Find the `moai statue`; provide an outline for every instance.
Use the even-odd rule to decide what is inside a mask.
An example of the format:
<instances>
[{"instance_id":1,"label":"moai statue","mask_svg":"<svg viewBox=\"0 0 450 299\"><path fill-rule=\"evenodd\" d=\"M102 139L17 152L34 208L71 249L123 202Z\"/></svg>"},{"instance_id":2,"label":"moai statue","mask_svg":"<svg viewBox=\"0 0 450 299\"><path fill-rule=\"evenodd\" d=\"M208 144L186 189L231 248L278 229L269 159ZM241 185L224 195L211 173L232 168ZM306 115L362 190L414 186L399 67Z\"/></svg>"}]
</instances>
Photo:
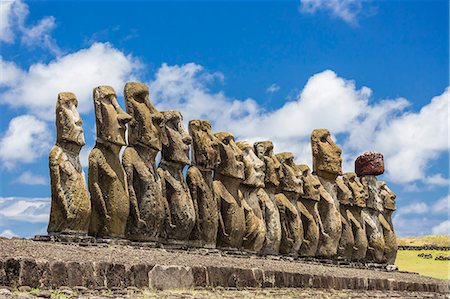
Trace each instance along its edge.
<instances>
[{"instance_id":1,"label":"moai statue","mask_svg":"<svg viewBox=\"0 0 450 299\"><path fill-rule=\"evenodd\" d=\"M303 241L299 253L300 256L315 256L318 247L319 239L319 228L323 228L318 208L318 204L320 200L320 194L319 189L321 186L320 182L316 176L312 175L309 166L305 164L301 164L296 166L298 170L302 175L303 187L303 192L298 199L296 207L302 222L304 232Z\"/></svg>"},{"instance_id":2,"label":"moai statue","mask_svg":"<svg viewBox=\"0 0 450 299\"><path fill-rule=\"evenodd\" d=\"M332 257L336 255L342 230L342 224L339 209L339 202L337 196L337 191L336 178L342 174L342 166L341 151L331 138L329 131L325 129L314 129L311 135L311 142L313 158L313 171L318 177L322 185L319 189L321 197L319 204L319 213L320 211L323 227L323 232L320 236L318 250L316 255L326 257Z\"/></svg>"},{"instance_id":3,"label":"moai statue","mask_svg":"<svg viewBox=\"0 0 450 299\"><path fill-rule=\"evenodd\" d=\"M162 131L163 140L162 144L161 161L159 165L158 171L162 184L162 192L168 203L168 212L166 220L165 231L164 237L172 241L178 240L181 241L188 240L195 224L195 210L193 201L183 174L183 170L186 165L190 164L189 154L190 146L192 139L182 123L182 114L177 111L172 110L161 112L163 116Z\"/></svg>"},{"instance_id":4,"label":"moai statue","mask_svg":"<svg viewBox=\"0 0 450 299\"><path fill-rule=\"evenodd\" d=\"M130 202L130 215L128 221L126 235L128 239L145 241L152 240L156 240L163 231L167 205L165 200L162 195L161 182L157 172L155 158L158 153L162 148L162 138L160 125L163 119L162 114L156 110L149 100L149 92L148 88L145 84L136 82L130 82L125 84L124 93L125 103L127 112L132 118L128 125L128 145L124 151L122 161L127 177Z\"/></svg>"},{"instance_id":5,"label":"moai statue","mask_svg":"<svg viewBox=\"0 0 450 299\"><path fill-rule=\"evenodd\" d=\"M340 203L340 210L342 225L342 232L341 237L339 242L338 253L338 258L346 259L347 260L351 260L353 256L355 241L353 234L351 219L349 208L351 205L352 193L350 189L346 185L341 177L336 178L337 192L337 196Z\"/></svg>"},{"instance_id":6,"label":"moai statue","mask_svg":"<svg viewBox=\"0 0 450 299\"><path fill-rule=\"evenodd\" d=\"M91 212L91 204L87 188L85 182L85 175L80 163L79 154L82 147L85 143L82 125L82 121L77 110L78 103L75 94L68 92L63 92L58 94L56 106L56 120L57 138L56 143L51 150L49 156L49 161L51 184L51 190L52 198L49 224L47 230L49 234L59 233L82 234L87 234L89 225L89 220Z\"/></svg>"},{"instance_id":7,"label":"moai statue","mask_svg":"<svg viewBox=\"0 0 450 299\"><path fill-rule=\"evenodd\" d=\"M385 182L378 181L377 184L379 191L384 204L383 212L380 219L383 229L385 244L385 255L384 259L388 262L386 263L393 265L395 261L397 254L398 247L395 233L392 220L392 215L396 208L396 204L395 202L396 196L388 187Z\"/></svg>"},{"instance_id":8,"label":"moai statue","mask_svg":"<svg viewBox=\"0 0 450 299\"><path fill-rule=\"evenodd\" d=\"M303 226L298 212L296 206L299 198L303 192L303 183L301 178L301 174L296 167L293 154L289 152L285 152L276 155L282 166L283 176L280 181L279 192L275 197L276 202L280 213L280 220L282 228L282 237L280 247L280 252L283 253L298 254L303 240Z\"/></svg>"},{"instance_id":9,"label":"moai statue","mask_svg":"<svg viewBox=\"0 0 450 299\"><path fill-rule=\"evenodd\" d=\"M114 237L123 238L125 235L126 226L129 214L130 206L129 196L125 173L119 158L119 153L122 147L126 145L125 136L126 123L131 120L131 116L124 112L120 107L117 101L115 92L113 88L108 86L101 86L94 88L93 92L96 121L97 137L96 145L90 153L89 158L88 187L91 195L92 209L92 213L90 221L89 234L98 237Z\"/></svg>"},{"instance_id":10,"label":"moai statue","mask_svg":"<svg viewBox=\"0 0 450 299\"><path fill-rule=\"evenodd\" d=\"M376 175L382 174L384 171L383 155L377 153L369 152L358 157L355 162L355 173L359 176L367 194L368 194L366 205L362 212L366 227L366 233L368 240L368 248L366 256L366 260L381 263L385 261L384 258L385 243L384 239L383 230L380 220L380 216L383 211L383 203L377 183Z\"/></svg>"},{"instance_id":11,"label":"moai statue","mask_svg":"<svg viewBox=\"0 0 450 299\"><path fill-rule=\"evenodd\" d=\"M244 200L242 193L240 190L240 185L244 179L244 167L242 151L237 146L232 135L227 132L221 132L213 134L219 139L220 164L215 168L214 175L213 188L215 197L218 202L220 212L219 215L219 227L217 241L217 247L241 249L246 230L245 215L243 202Z\"/></svg>"},{"instance_id":12,"label":"moai statue","mask_svg":"<svg viewBox=\"0 0 450 299\"><path fill-rule=\"evenodd\" d=\"M368 246L368 242L366 234L365 222L362 216L362 211L366 206L366 202L368 195L365 191L364 187L359 180L354 172L343 174L343 180L345 184L351 191L350 205L345 205L347 212L348 221L350 222L351 228L353 232L354 244L354 248L352 255L352 260L363 260L366 258L366 254Z\"/></svg>"},{"instance_id":13,"label":"moai statue","mask_svg":"<svg viewBox=\"0 0 450 299\"><path fill-rule=\"evenodd\" d=\"M254 143L254 150L259 159L263 161L265 165L264 191L268 196L260 197L264 201L262 211L266 224L266 237L262 251L262 253L269 254L275 254L279 253L281 238L281 227L279 211L275 201L275 193L280 183L280 179L282 176L281 164L273 154L273 143L270 141L262 141Z\"/></svg>"},{"instance_id":14,"label":"moai statue","mask_svg":"<svg viewBox=\"0 0 450 299\"><path fill-rule=\"evenodd\" d=\"M254 152L253 146L246 142L237 142L237 146L241 149L243 156L245 179L240 185L240 189L245 199L243 203L246 223L246 234L244 238L243 245L244 249L254 252L259 252L262 248L264 244L266 236L266 226L261 207L264 207L264 203L269 200L267 193L263 190L265 173L264 172L265 166L264 162L259 159Z\"/></svg>"},{"instance_id":15,"label":"moai statue","mask_svg":"<svg viewBox=\"0 0 450 299\"><path fill-rule=\"evenodd\" d=\"M194 205L196 214L196 222L191 234L190 239L199 243L198 245L210 248L214 248L216 244L218 228L218 205L213 192L213 169L220 163L219 146L219 142L216 137L212 134L210 122L206 120L190 120L188 127L189 132L192 139L192 161L191 165L187 171L186 179Z\"/></svg>"}]
</instances>

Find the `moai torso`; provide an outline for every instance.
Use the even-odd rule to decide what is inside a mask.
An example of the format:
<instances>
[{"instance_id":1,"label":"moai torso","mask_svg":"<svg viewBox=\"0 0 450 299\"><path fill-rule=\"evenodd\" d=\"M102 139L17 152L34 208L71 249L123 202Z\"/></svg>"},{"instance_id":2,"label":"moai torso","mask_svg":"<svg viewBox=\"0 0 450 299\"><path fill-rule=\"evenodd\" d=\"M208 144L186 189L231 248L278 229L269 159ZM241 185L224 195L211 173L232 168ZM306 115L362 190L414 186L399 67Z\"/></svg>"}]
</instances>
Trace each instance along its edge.
<instances>
[{"instance_id":1,"label":"moai torso","mask_svg":"<svg viewBox=\"0 0 450 299\"><path fill-rule=\"evenodd\" d=\"M273 145L271 141L263 141L254 143L254 150L259 159L265 163L265 173L264 182L265 186L263 191L259 191L259 197L262 202L262 211L266 226L266 236L262 250L263 253L268 254L275 254L279 253L281 238L281 227L279 210L275 201L275 193L280 183L280 179L283 174L281 169L281 165L273 153Z\"/></svg>"},{"instance_id":2,"label":"moai torso","mask_svg":"<svg viewBox=\"0 0 450 299\"><path fill-rule=\"evenodd\" d=\"M184 178L183 171L184 167L190 163L189 156L189 146L192 140L182 124L182 115L177 111L163 111L163 124L162 128L163 138L163 146L160 165L159 165L158 172L161 178L163 194L168 202L168 212L165 230L167 238L173 240L188 240L195 223L195 208L186 182Z\"/></svg>"},{"instance_id":3,"label":"moai torso","mask_svg":"<svg viewBox=\"0 0 450 299\"><path fill-rule=\"evenodd\" d=\"M189 132L192 138L192 162L186 174L186 179L194 205L196 213L196 222L191 234L190 239L202 246L213 248L216 246L218 227L218 219L219 215L218 204L214 196L212 184L213 184L213 170L219 162L219 143L216 137L212 133L209 121L203 120L193 120L189 122Z\"/></svg>"},{"instance_id":4,"label":"moai torso","mask_svg":"<svg viewBox=\"0 0 450 299\"><path fill-rule=\"evenodd\" d=\"M246 231L245 215L243 202L244 200L242 193L239 189L241 183L244 178L244 168L242 152L235 143L234 138L230 133L224 132L214 134L219 141L220 163L216 168L214 174L213 191L219 206L219 227L217 241L217 246L224 248L241 248Z\"/></svg>"},{"instance_id":5,"label":"moai torso","mask_svg":"<svg viewBox=\"0 0 450 299\"><path fill-rule=\"evenodd\" d=\"M282 230L282 237L280 247L280 253L286 253L298 255L303 239L303 228L300 216L296 207L298 199L303 193L303 189L301 175L293 161L294 159L293 154L285 152L276 155L282 166L283 175L280 181L279 192L275 197L278 208L280 212L280 219Z\"/></svg>"},{"instance_id":6,"label":"moai torso","mask_svg":"<svg viewBox=\"0 0 450 299\"><path fill-rule=\"evenodd\" d=\"M328 257L332 257L336 255L342 231L342 224L339 209L339 202L337 196L337 188L335 180L338 176L342 174L342 166L341 151L331 138L329 131L325 129L314 129L311 135L311 142L313 158L313 170L323 186L319 189L321 197L319 204L319 212L321 216L322 226L317 254L319 256Z\"/></svg>"},{"instance_id":7,"label":"moai torso","mask_svg":"<svg viewBox=\"0 0 450 299\"><path fill-rule=\"evenodd\" d=\"M353 232L354 242L354 246L352 256L352 260L362 260L366 258L366 254L368 245L368 242L366 234L365 223L362 216L362 211L366 206L366 202L368 194L365 192L364 187L360 182L355 173L347 173L343 175L343 180L345 184L351 191L350 205L346 205L347 213L348 220L351 226Z\"/></svg>"},{"instance_id":8,"label":"moai torso","mask_svg":"<svg viewBox=\"0 0 450 299\"><path fill-rule=\"evenodd\" d=\"M377 181L374 175L361 176L361 181L365 189L365 192L368 194L366 206L362 212L363 218L365 222L366 233L368 241L368 250L366 256L366 260L379 263L384 262L384 256L385 244L383 230L380 220L380 216L383 208L383 205L377 185Z\"/></svg>"},{"instance_id":9,"label":"moai torso","mask_svg":"<svg viewBox=\"0 0 450 299\"><path fill-rule=\"evenodd\" d=\"M340 210L342 226L342 232L341 237L339 242L338 253L338 258L342 258L344 259L351 260L353 256L354 247L355 243L355 239L353 233L351 222L351 218L349 210L351 203L352 193L350 189L346 186L342 178L338 177L336 180L337 192L337 196L340 203Z\"/></svg>"},{"instance_id":10,"label":"moai torso","mask_svg":"<svg viewBox=\"0 0 450 299\"><path fill-rule=\"evenodd\" d=\"M76 97L73 93L66 92L58 94L56 110L57 142L53 147L49 155L49 163L50 171L52 200L51 205L50 219L47 231L50 233L64 233L87 234L89 225L89 220L91 212L91 204L86 186L84 173L79 160L79 153L83 145L85 144L84 139L83 130L81 126L82 121L77 111L77 101Z\"/></svg>"},{"instance_id":11,"label":"moai torso","mask_svg":"<svg viewBox=\"0 0 450 299\"><path fill-rule=\"evenodd\" d=\"M140 241L156 240L163 231L167 204L162 195L161 182L157 172L155 159L157 154L162 148L162 138L160 125L162 121L162 114L155 109L148 98L148 87L142 83L134 82L130 82L125 85L124 94L127 112L132 118L128 125L128 140L129 144L124 151L122 159L122 163L126 173L130 200L130 215L127 225L127 238Z\"/></svg>"},{"instance_id":12,"label":"moai torso","mask_svg":"<svg viewBox=\"0 0 450 299\"><path fill-rule=\"evenodd\" d=\"M396 206L395 202L396 196L388 187L385 182L377 182L378 189L380 190L380 195L382 199L384 204L384 208L382 213L380 216L380 220L383 230L385 244L385 248L384 259L387 263L393 265L395 261L397 254L398 247L397 240L394 229L392 219L392 213L396 210Z\"/></svg>"},{"instance_id":13,"label":"moai torso","mask_svg":"<svg viewBox=\"0 0 450 299\"><path fill-rule=\"evenodd\" d=\"M246 235L244 236L243 247L247 250L254 252L260 252L264 244L266 237L266 225L261 208L268 196L263 189L265 176L264 172L265 164L256 155L252 146L245 142L238 142L237 144L243 153L243 157L245 178L240 187L240 191L242 192L244 199L244 209L246 224Z\"/></svg>"},{"instance_id":14,"label":"moai torso","mask_svg":"<svg viewBox=\"0 0 450 299\"><path fill-rule=\"evenodd\" d=\"M94 102L96 118L97 136L97 142L89 156L89 166L88 183L91 196L92 206L92 212L89 230L90 235L101 237L115 237L124 238L126 225L128 219L130 206L125 173L119 158L119 153L122 146L126 145L125 140L125 124L132 118L122 110L117 102L115 92L110 86L101 86L94 89Z\"/></svg>"},{"instance_id":15,"label":"moai torso","mask_svg":"<svg viewBox=\"0 0 450 299\"><path fill-rule=\"evenodd\" d=\"M297 166L298 171L302 173L303 189L303 193L299 198L296 207L302 222L304 233L302 245L299 251L299 256L315 256L318 247L319 239L319 227L322 227L318 206L318 202L320 201L320 194L319 189L321 186L320 182L317 177L312 175L308 166L304 164L298 165Z\"/></svg>"}]
</instances>

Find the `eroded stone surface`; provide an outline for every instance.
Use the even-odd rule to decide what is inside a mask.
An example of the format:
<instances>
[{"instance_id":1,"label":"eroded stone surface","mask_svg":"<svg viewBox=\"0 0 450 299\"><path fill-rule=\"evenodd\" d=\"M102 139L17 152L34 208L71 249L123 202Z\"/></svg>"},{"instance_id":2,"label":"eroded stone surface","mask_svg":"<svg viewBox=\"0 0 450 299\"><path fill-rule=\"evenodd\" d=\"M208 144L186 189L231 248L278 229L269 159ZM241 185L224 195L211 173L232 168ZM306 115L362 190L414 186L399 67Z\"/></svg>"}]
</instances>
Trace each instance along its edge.
<instances>
[{"instance_id":1,"label":"eroded stone surface","mask_svg":"<svg viewBox=\"0 0 450 299\"><path fill-rule=\"evenodd\" d=\"M316 176L312 175L309 166L305 164L301 164L296 167L302 173L303 189L303 193L298 199L296 207L302 222L304 232L303 241L299 253L302 256L315 256L317 250L319 239L319 224L321 221L318 207L318 203L320 199L320 193L319 188L322 186Z\"/></svg>"},{"instance_id":2,"label":"eroded stone surface","mask_svg":"<svg viewBox=\"0 0 450 299\"><path fill-rule=\"evenodd\" d=\"M336 145L332 139L329 131L325 129L314 129L311 135L311 141L313 160L313 172L321 177L327 178L334 181L336 177L342 174L342 158L340 157L342 152L340 148Z\"/></svg>"},{"instance_id":3,"label":"eroded stone surface","mask_svg":"<svg viewBox=\"0 0 450 299\"><path fill-rule=\"evenodd\" d=\"M91 197L92 207L92 212L90 220L89 234L101 237L124 237L126 225L128 219L130 207L128 190L125 173L119 158L119 153L121 148L126 145L125 136L125 124L131 120L131 117L121 109L117 101L115 92L113 88L108 86L99 86L94 89L94 103L96 120L97 136L97 142L89 156L89 163L88 184Z\"/></svg>"},{"instance_id":4,"label":"eroded stone surface","mask_svg":"<svg viewBox=\"0 0 450 299\"><path fill-rule=\"evenodd\" d=\"M245 216L243 202L244 198L240 189L240 185L244 179L244 165L242 152L235 143L233 135L227 132L214 133L214 135L219 141L220 163L216 169L214 175L213 189L215 197L218 202L220 211L219 216L219 227L217 241L217 246L222 247L241 248L246 229Z\"/></svg>"},{"instance_id":5,"label":"eroded stone surface","mask_svg":"<svg viewBox=\"0 0 450 299\"><path fill-rule=\"evenodd\" d=\"M194 205L196 213L196 222L190 237L191 239L200 241L203 246L210 247L216 247L216 242L219 222L218 215L220 211L218 209L218 204L214 196L212 184L213 184L213 169L217 166L220 161L219 150L219 142L212 132L209 121L203 120L193 120L189 122L188 130L192 138L192 164L189 168L186 175L186 179Z\"/></svg>"},{"instance_id":6,"label":"eroded stone surface","mask_svg":"<svg viewBox=\"0 0 450 299\"><path fill-rule=\"evenodd\" d=\"M294 157L292 153L287 152L276 155L282 166L283 175L280 182L279 192L285 196L280 196L277 194L275 198L280 214L280 219L282 230L282 237L280 247L280 252L285 253L292 253L296 254L299 252L303 239L303 226L297 208L296 209L298 199L303 193L303 188L302 173L299 171L294 163Z\"/></svg>"},{"instance_id":7,"label":"eroded stone surface","mask_svg":"<svg viewBox=\"0 0 450 299\"><path fill-rule=\"evenodd\" d=\"M265 184L264 189L264 193L260 193L260 197L263 202L262 210L266 225L266 237L262 251L263 252L269 254L278 254L281 240L281 227L279 211L275 202L275 194L283 174L282 172L280 163L273 153L273 143L270 141L261 141L254 144L254 148L255 154L265 163L265 175L264 180Z\"/></svg>"},{"instance_id":8,"label":"eroded stone surface","mask_svg":"<svg viewBox=\"0 0 450 299\"><path fill-rule=\"evenodd\" d=\"M166 199L168 203L168 214L166 218L165 235L168 239L181 240L187 240L191 233L195 223L195 210L193 201L183 174L183 170L186 165L190 163L189 156L189 150L192 139L182 124L182 116L180 112L171 110L162 112L163 116L162 133L163 144L161 156L161 161L159 165L158 172L161 179L163 195Z\"/></svg>"},{"instance_id":9,"label":"eroded stone surface","mask_svg":"<svg viewBox=\"0 0 450 299\"><path fill-rule=\"evenodd\" d=\"M159 176L156 170L155 157L162 148L161 124L163 117L161 113L154 108L149 99L149 93L147 85L137 82L130 82L125 85L124 93L126 108L127 112L132 118L128 125L128 140L129 144L125 150L122 158L122 162L127 176L127 180L130 199L130 214L127 225L127 238L134 240L149 240L156 239L162 233L166 214L167 204L162 194L161 183Z\"/></svg>"},{"instance_id":10,"label":"eroded stone surface","mask_svg":"<svg viewBox=\"0 0 450 299\"><path fill-rule=\"evenodd\" d=\"M384 159L382 153L371 152L367 152L357 157L355 161L355 171L358 176L371 175L380 175L384 173Z\"/></svg>"},{"instance_id":11,"label":"eroded stone surface","mask_svg":"<svg viewBox=\"0 0 450 299\"><path fill-rule=\"evenodd\" d=\"M382 199L384 204L384 208L380 218L380 222L382 226L383 230L385 245L385 251L384 253L386 262L389 264L394 264L397 254L398 246L393 224L392 219L392 215L396 208L395 205L395 200L396 196L388 187L385 182L378 181L377 186L380 191L380 196Z\"/></svg>"},{"instance_id":12,"label":"eroded stone surface","mask_svg":"<svg viewBox=\"0 0 450 299\"><path fill-rule=\"evenodd\" d=\"M362 216L362 211L365 206L366 199L367 195L364 190L364 186L360 182L355 173L347 173L343 175L343 180L347 187L351 190L352 194L351 201L352 205L346 206L348 218L352 227L353 234L354 240L354 249L352 255L352 259L356 260L360 260L365 259L368 245L368 242L365 229L365 222Z\"/></svg>"},{"instance_id":13,"label":"eroded stone surface","mask_svg":"<svg viewBox=\"0 0 450 299\"><path fill-rule=\"evenodd\" d=\"M243 243L243 247L249 251L258 252L262 249L266 238L266 225L261 208L264 204L264 197L268 196L263 191L265 174L264 172L265 166L264 162L259 159L254 152L253 146L245 142L238 142L237 144L243 153L243 157L245 178L240 187L242 193L245 200L244 209L246 224L246 234Z\"/></svg>"},{"instance_id":14,"label":"eroded stone surface","mask_svg":"<svg viewBox=\"0 0 450 299\"><path fill-rule=\"evenodd\" d=\"M341 237L339 242L338 253L338 257L348 259L352 259L353 255L354 248L355 242L351 221L351 216L349 210L352 194L351 190L346 186L342 178L338 177L336 180L337 192L337 196L340 203L340 210L342 225L342 232Z\"/></svg>"},{"instance_id":15,"label":"eroded stone surface","mask_svg":"<svg viewBox=\"0 0 450 299\"><path fill-rule=\"evenodd\" d=\"M82 147L85 143L82 125L82 121L77 110L78 103L75 94L68 92L58 93L56 108L56 118L57 140L49 155L49 160L52 198L49 224L47 231L50 233L71 233L86 234L88 230L91 211L91 203L85 181L85 175L80 163L79 154Z\"/></svg>"}]
</instances>

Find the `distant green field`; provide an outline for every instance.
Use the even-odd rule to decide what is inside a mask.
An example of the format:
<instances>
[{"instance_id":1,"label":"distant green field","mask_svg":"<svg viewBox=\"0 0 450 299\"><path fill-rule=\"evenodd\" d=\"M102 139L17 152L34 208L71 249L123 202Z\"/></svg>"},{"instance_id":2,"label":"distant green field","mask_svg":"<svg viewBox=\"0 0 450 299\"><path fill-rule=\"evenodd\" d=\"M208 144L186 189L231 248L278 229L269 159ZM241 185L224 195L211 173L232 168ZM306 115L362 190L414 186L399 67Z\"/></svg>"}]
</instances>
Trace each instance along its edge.
<instances>
[{"instance_id":1,"label":"distant green field","mask_svg":"<svg viewBox=\"0 0 450 299\"><path fill-rule=\"evenodd\" d=\"M422 275L436 278L450 280L450 261L438 261L433 259L439 255L448 256L450 255L450 251L426 250L419 251L413 250L399 250L397 256L396 262L395 263L401 271L405 271L416 272ZM431 253L433 257L432 259L427 259L416 256L420 253L424 253L428 254Z\"/></svg>"},{"instance_id":2,"label":"distant green field","mask_svg":"<svg viewBox=\"0 0 450 299\"><path fill-rule=\"evenodd\" d=\"M426 245L445 246L450 246L450 236L442 235L437 235L433 236L411 237L404 237L398 238L398 245L411 246L422 246Z\"/></svg>"}]
</instances>

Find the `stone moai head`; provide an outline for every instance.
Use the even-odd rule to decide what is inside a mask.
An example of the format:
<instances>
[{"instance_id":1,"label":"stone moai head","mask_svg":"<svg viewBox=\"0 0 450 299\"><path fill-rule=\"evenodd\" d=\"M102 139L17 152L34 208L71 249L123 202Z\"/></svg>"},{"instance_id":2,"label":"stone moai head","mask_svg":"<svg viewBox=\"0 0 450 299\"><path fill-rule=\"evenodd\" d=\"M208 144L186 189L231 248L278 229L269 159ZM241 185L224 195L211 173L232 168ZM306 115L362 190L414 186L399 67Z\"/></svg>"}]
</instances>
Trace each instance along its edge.
<instances>
[{"instance_id":1,"label":"stone moai head","mask_svg":"<svg viewBox=\"0 0 450 299\"><path fill-rule=\"evenodd\" d=\"M219 141L220 163L215 170L222 175L243 180L245 175L244 171L243 154L242 152L236 144L234 138L232 134L228 132L221 132L213 134Z\"/></svg>"},{"instance_id":2,"label":"stone moai head","mask_svg":"<svg viewBox=\"0 0 450 299\"><path fill-rule=\"evenodd\" d=\"M341 205L349 205L352 203L351 200L353 196L351 191L344 182L345 181L341 178L339 176L336 180L337 192L337 197Z\"/></svg>"},{"instance_id":3,"label":"stone moai head","mask_svg":"<svg viewBox=\"0 0 450 299\"><path fill-rule=\"evenodd\" d=\"M282 169L281 168L281 164L273 153L273 149L274 147L272 141L260 141L254 143L254 150L256 154L265 164L265 183L275 185L273 186L278 186L283 175Z\"/></svg>"},{"instance_id":4,"label":"stone moai head","mask_svg":"<svg viewBox=\"0 0 450 299\"><path fill-rule=\"evenodd\" d=\"M294 162L294 157L293 153L289 152L284 152L275 155L278 160L282 166L283 176L281 180L281 187L283 191L291 192L299 194L303 194L303 188L302 173L297 167Z\"/></svg>"},{"instance_id":5,"label":"stone moai head","mask_svg":"<svg viewBox=\"0 0 450 299\"><path fill-rule=\"evenodd\" d=\"M163 143L162 152L162 157L165 161L169 161L176 162L182 164L190 164L189 154L190 146L192 139L182 123L183 118L181 113L177 111L173 110L167 111L162 111L163 118L162 129L162 145Z\"/></svg>"},{"instance_id":6,"label":"stone moai head","mask_svg":"<svg viewBox=\"0 0 450 299\"><path fill-rule=\"evenodd\" d=\"M97 140L103 142L107 142L122 146L126 145L125 135L126 125L131 119L131 116L123 111L119 105L116 98L116 94L113 88L109 86L97 86L93 91L97 133Z\"/></svg>"},{"instance_id":7,"label":"stone moai head","mask_svg":"<svg viewBox=\"0 0 450 299\"><path fill-rule=\"evenodd\" d=\"M319 190L321 186L321 184L318 178L312 174L308 165L304 164L301 164L296 166L296 167L301 174L302 175L303 187L303 193L302 198L308 199L316 201L320 201L320 192Z\"/></svg>"},{"instance_id":8,"label":"stone moai head","mask_svg":"<svg viewBox=\"0 0 450 299\"><path fill-rule=\"evenodd\" d=\"M238 142L236 143L239 148L243 153L243 157L245 177L243 184L254 187L258 187L260 188L264 187L265 172L265 163L261 159L257 157L255 153L252 145L244 141L245 142Z\"/></svg>"},{"instance_id":9,"label":"stone moai head","mask_svg":"<svg viewBox=\"0 0 450 299\"><path fill-rule=\"evenodd\" d=\"M77 110L78 102L76 97L74 93L68 92L62 92L58 94L56 106L56 119L57 139L57 143L69 142L77 145L81 147L85 144L84 136L84 132L82 126L82 120Z\"/></svg>"},{"instance_id":10,"label":"stone moai head","mask_svg":"<svg viewBox=\"0 0 450 299\"><path fill-rule=\"evenodd\" d=\"M368 194L365 189L364 185L360 182L358 178L354 172L350 172L343 175L343 181L348 188L349 188L352 193L352 204L359 207L366 207L366 202L368 198Z\"/></svg>"},{"instance_id":11,"label":"stone moai head","mask_svg":"<svg viewBox=\"0 0 450 299\"><path fill-rule=\"evenodd\" d=\"M384 204L384 208L388 210L395 211L396 209L396 200L395 202L396 197L395 193L392 192L385 182L381 181L377 181L377 187L378 187L380 191L380 195L382 199Z\"/></svg>"},{"instance_id":12,"label":"stone moai head","mask_svg":"<svg viewBox=\"0 0 450 299\"><path fill-rule=\"evenodd\" d=\"M133 118L128 124L128 143L131 145L140 145L151 148L157 151L161 151L162 147L161 129L160 125L163 119L162 114L155 109L152 105L149 98L149 92L148 88L145 84L137 82L127 82L124 88L124 94L126 109L127 113Z\"/></svg>"},{"instance_id":13,"label":"stone moai head","mask_svg":"<svg viewBox=\"0 0 450 299\"><path fill-rule=\"evenodd\" d=\"M326 129L314 129L311 135L311 141L313 160L313 172L319 176L328 179L335 180L337 176L342 175L342 160L341 155L342 151L334 142L331 138L330 132Z\"/></svg>"},{"instance_id":14,"label":"stone moai head","mask_svg":"<svg viewBox=\"0 0 450 299\"><path fill-rule=\"evenodd\" d=\"M188 127L189 133L192 138L192 164L198 167L203 170L211 170L217 167L220 162L219 146L219 142L212 132L211 125L208 120L190 120Z\"/></svg>"}]
</instances>

